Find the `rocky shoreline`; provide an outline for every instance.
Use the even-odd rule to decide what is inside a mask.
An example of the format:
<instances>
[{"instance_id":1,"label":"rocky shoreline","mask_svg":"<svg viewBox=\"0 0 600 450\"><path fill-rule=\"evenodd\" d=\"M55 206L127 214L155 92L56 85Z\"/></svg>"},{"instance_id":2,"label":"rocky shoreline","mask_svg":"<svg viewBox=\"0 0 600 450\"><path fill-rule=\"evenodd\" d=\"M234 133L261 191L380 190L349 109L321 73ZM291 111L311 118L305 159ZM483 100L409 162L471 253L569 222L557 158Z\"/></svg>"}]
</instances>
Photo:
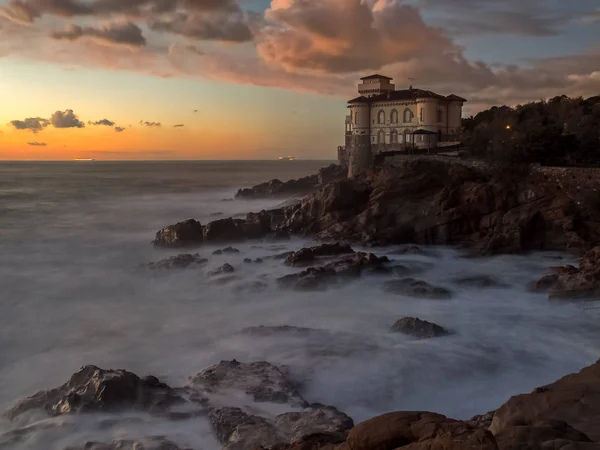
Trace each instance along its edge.
<instances>
[{"instance_id":1,"label":"rocky shoreline","mask_svg":"<svg viewBox=\"0 0 600 450\"><path fill-rule=\"evenodd\" d=\"M288 239L292 236L313 236L323 243L273 257L296 272L275 279L278 288L306 291L328 290L364 275L378 276L385 292L436 302L448 301L455 294L453 286L437 286L417 277L423 268L394 260L399 255L413 254L435 258L436 254L417 245L448 245L464 247L466 256L546 250L570 251L582 255L580 266L553 267L552 274L531 283L531 291L547 292L550 299L581 300L600 295L600 246L597 205L591 200L576 201L539 175L503 178L452 163L414 160L351 180L339 175L344 172L334 165L298 182L271 182L238 191L237 198L308 194L300 201L284 208L248 214L244 219L225 218L202 224L192 218L158 230L153 245L171 249L193 249L207 245L228 245L212 255L234 255L240 252L230 245L240 241ZM600 397L600 362L527 394L514 396L495 410L466 420L457 420L429 411L396 411L358 423L335 406L308 402L301 383L284 368L265 361L220 361L190 377L186 386L172 387L153 376L141 377L131 372L84 366L60 387L40 392L15 404L5 415L15 421L34 413L55 417L64 415L132 411L171 421L208 420L213 434L224 450L438 450L470 449L485 450L600 449L600 409L594 401ZM137 439L108 442L85 442L65 450L191 450L161 436L141 436ZM459 331L415 317L402 317L391 320L389 333L401 333L414 340L445 338ZM184 253L145 265L148 271L205 269L210 260L196 253ZM304 335L328 332L285 325L275 326L254 326L239 332L247 337ZM475 289L504 289L504 284L489 275L467 276L453 280L454 286ZM236 280L237 267L227 263L206 272L206 278L222 285ZM376 254L377 246L404 245L387 255ZM256 293L265 288L265 281L260 278L246 288ZM265 258L245 259L242 265L263 263ZM354 243L370 247L369 251L354 251ZM24 438L16 432L12 439Z\"/></svg>"}]
</instances>

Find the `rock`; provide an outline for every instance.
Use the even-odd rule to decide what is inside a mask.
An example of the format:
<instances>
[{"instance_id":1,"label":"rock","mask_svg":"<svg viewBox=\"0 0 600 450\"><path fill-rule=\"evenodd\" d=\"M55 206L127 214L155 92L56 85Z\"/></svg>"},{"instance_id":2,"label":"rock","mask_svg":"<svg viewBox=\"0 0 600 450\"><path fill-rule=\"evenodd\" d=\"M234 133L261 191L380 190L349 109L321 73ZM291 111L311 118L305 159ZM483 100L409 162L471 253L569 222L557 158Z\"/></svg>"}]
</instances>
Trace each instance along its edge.
<instances>
[{"instance_id":1,"label":"rock","mask_svg":"<svg viewBox=\"0 0 600 450\"><path fill-rule=\"evenodd\" d=\"M318 268L310 268L298 273L285 276L277 279L279 286L285 288L306 291L324 290L328 287L336 284L343 278L352 278L360 276L365 269L372 269L387 264L389 261L387 257L378 257L371 253L355 253L353 255Z\"/></svg>"},{"instance_id":2,"label":"rock","mask_svg":"<svg viewBox=\"0 0 600 450\"><path fill-rule=\"evenodd\" d=\"M240 280L240 277L234 275L230 275L228 276L218 277L218 278L211 280L211 284L218 285L224 285Z\"/></svg>"},{"instance_id":3,"label":"rock","mask_svg":"<svg viewBox=\"0 0 600 450\"><path fill-rule=\"evenodd\" d=\"M261 402L281 403L296 407L304 407L308 406L307 402L303 399L293 385L279 368L265 361L249 363L242 363L234 360L232 361L223 361L205 369L191 379L189 386L202 393L213 394L222 391L237 391L251 396L254 401Z\"/></svg>"},{"instance_id":4,"label":"rock","mask_svg":"<svg viewBox=\"0 0 600 450\"><path fill-rule=\"evenodd\" d=\"M239 189L235 197L245 199L299 195L306 195L320 186L323 186L333 181L346 178L347 172L342 166L332 165L320 170L318 174L305 177L295 180L290 180L285 182L275 179L268 182L256 185L251 188Z\"/></svg>"},{"instance_id":5,"label":"rock","mask_svg":"<svg viewBox=\"0 0 600 450\"><path fill-rule=\"evenodd\" d=\"M583 439L581 433L594 442L600 442L600 367L600 360L594 364L576 373L568 375L551 384L538 388L529 394L523 394L511 397L506 403L496 410L489 430L502 442L513 441L512 447L506 446L502 448L525 448L526 443L518 442L530 436L551 436L563 433L573 436L573 430L577 430L578 439ZM527 428L526 433L513 429L516 427ZM550 445L546 448L555 448Z\"/></svg>"},{"instance_id":6,"label":"rock","mask_svg":"<svg viewBox=\"0 0 600 450\"><path fill-rule=\"evenodd\" d=\"M174 390L154 377L150 376L141 379L133 373L123 370L106 370L93 366L84 366L77 373L73 374L69 381L61 386L47 391L40 391L34 395L20 402L8 411L7 416L12 419L25 412L34 409L44 409L49 415L56 415L79 412L114 411L133 408L163 415L170 406L184 401Z\"/></svg>"},{"instance_id":7,"label":"rock","mask_svg":"<svg viewBox=\"0 0 600 450\"><path fill-rule=\"evenodd\" d=\"M411 255L430 256L434 256L434 252L426 251L415 245L405 245L398 249L392 251L387 254L394 255Z\"/></svg>"},{"instance_id":8,"label":"rock","mask_svg":"<svg viewBox=\"0 0 600 450\"><path fill-rule=\"evenodd\" d=\"M168 226L157 232L154 242L154 246L169 247L179 247L200 245L203 241L203 227L198 221L191 219L178 223L177 224Z\"/></svg>"},{"instance_id":9,"label":"rock","mask_svg":"<svg viewBox=\"0 0 600 450\"><path fill-rule=\"evenodd\" d=\"M304 440L315 434L327 435L340 441L344 439L353 423L349 417L332 407L320 407L315 409L301 412L293 412L281 414L272 419L251 415L238 408L216 408L209 415L209 419L217 437L227 450L238 450L268 448L288 445L295 441Z\"/></svg>"},{"instance_id":10,"label":"rock","mask_svg":"<svg viewBox=\"0 0 600 450\"><path fill-rule=\"evenodd\" d=\"M237 249L232 247L225 247L227 248L220 249L213 252L213 255L232 254L240 253L241 252Z\"/></svg>"},{"instance_id":11,"label":"rock","mask_svg":"<svg viewBox=\"0 0 600 450\"><path fill-rule=\"evenodd\" d=\"M551 299L579 299L592 298L600 296L600 247L596 247L584 253L580 261L579 269L572 266L553 267L553 274L544 277L534 284L532 289L541 292L548 292Z\"/></svg>"},{"instance_id":12,"label":"rock","mask_svg":"<svg viewBox=\"0 0 600 450\"><path fill-rule=\"evenodd\" d=\"M148 268L153 270L174 269L181 269L186 268L192 266L202 265L207 263L209 259L201 258L199 254L191 255L193 254L181 254L163 259L157 262L153 262L148 264Z\"/></svg>"},{"instance_id":13,"label":"rock","mask_svg":"<svg viewBox=\"0 0 600 450\"><path fill-rule=\"evenodd\" d=\"M303 248L287 256L285 260L285 264L291 266L297 266L311 264L320 257L335 256L346 254L352 254L356 252L348 245L337 243L333 244L323 244L318 246L307 248Z\"/></svg>"},{"instance_id":14,"label":"rock","mask_svg":"<svg viewBox=\"0 0 600 450\"><path fill-rule=\"evenodd\" d=\"M447 299L451 298L452 294L447 288L432 286L424 281L411 278L406 278L399 280L392 280L385 283L384 288L387 292L421 298L432 299Z\"/></svg>"},{"instance_id":15,"label":"rock","mask_svg":"<svg viewBox=\"0 0 600 450\"><path fill-rule=\"evenodd\" d=\"M84 446L69 447L64 450L191 450L193 449L180 447L174 443L162 437L150 437L137 440L115 440L110 443L88 442Z\"/></svg>"},{"instance_id":16,"label":"rock","mask_svg":"<svg viewBox=\"0 0 600 450\"><path fill-rule=\"evenodd\" d=\"M392 412L360 423L351 430L345 442L339 450L392 450L405 447L412 450L498 450L495 440L490 432L481 428L470 425L468 423L447 418L443 415L426 412Z\"/></svg>"},{"instance_id":17,"label":"rock","mask_svg":"<svg viewBox=\"0 0 600 450\"><path fill-rule=\"evenodd\" d=\"M266 282L259 280L254 280L256 281L251 281L243 283L235 287L235 291L241 293L258 293L263 292L268 289L268 285Z\"/></svg>"},{"instance_id":18,"label":"rock","mask_svg":"<svg viewBox=\"0 0 600 450\"><path fill-rule=\"evenodd\" d=\"M408 317L404 317L396 322L391 328L392 331L398 332L412 336L421 339L431 338L443 336L449 334L449 331L438 325L437 324L422 320L418 318Z\"/></svg>"},{"instance_id":19,"label":"rock","mask_svg":"<svg viewBox=\"0 0 600 450\"><path fill-rule=\"evenodd\" d=\"M265 262L260 258L256 258L255 260L253 260L250 258L245 258L243 261L244 263L249 264L256 263L256 264Z\"/></svg>"},{"instance_id":20,"label":"rock","mask_svg":"<svg viewBox=\"0 0 600 450\"><path fill-rule=\"evenodd\" d=\"M502 432L495 436L499 449L538 450L556 449L573 450L600 450L600 442L594 443L584 434L564 422L558 421L536 421L530 422L526 420L519 420L516 424L507 428Z\"/></svg>"},{"instance_id":21,"label":"rock","mask_svg":"<svg viewBox=\"0 0 600 450\"><path fill-rule=\"evenodd\" d=\"M230 274L234 272L235 272L235 268L229 264L227 263L220 267L208 273L209 276L216 276L226 274Z\"/></svg>"},{"instance_id":22,"label":"rock","mask_svg":"<svg viewBox=\"0 0 600 450\"><path fill-rule=\"evenodd\" d=\"M459 285L464 287L481 288L499 288L508 287L503 283L498 281L491 276L487 275L474 275L455 279L454 282Z\"/></svg>"},{"instance_id":23,"label":"rock","mask_svg":"<svg viewBox=\"0 0 600 450\"><path fill-rule=\"evenodd\" d=\"M481 427L485 429L488 429L491 424L495 411L491 411L484 414L474 416L467 422L471 425Z\"/></svg>"},{"instance_id":24,"label":"rock","mask_svg":"<svg viewBox=\"0 0 600 450\"><path fill-rule=\"evenodd\" d=\"M291 326L286 325L278 326L257 326L244 328L241 332L243 334L258 337L264 337L284 335L290 336L301 336L305 337L316 331L316 330L310 328Z\"/></svg>"}]
</instances>

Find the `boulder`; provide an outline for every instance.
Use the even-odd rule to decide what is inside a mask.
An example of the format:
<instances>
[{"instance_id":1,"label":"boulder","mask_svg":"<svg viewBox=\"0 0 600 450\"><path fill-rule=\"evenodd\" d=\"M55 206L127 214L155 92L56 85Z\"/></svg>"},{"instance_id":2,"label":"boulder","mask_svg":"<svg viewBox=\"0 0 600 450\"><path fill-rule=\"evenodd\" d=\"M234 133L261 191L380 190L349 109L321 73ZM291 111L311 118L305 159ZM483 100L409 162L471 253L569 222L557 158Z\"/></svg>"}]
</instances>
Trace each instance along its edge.
<instances>
[{"instance_id":1,"label":"boulder","mask_svg":"<svg viewBox=\"0 0 600 450\"><path fill-rule=\"evenodd\" d=\"M8 411L7 416L12 419L27 411L35 409L44 409L49 415L57 415L80 412L113 411L133 408L159 414L164 414L170 406L184 401L174 390L154 377L139 378L136 374L123 370L107 370L92 366L84 366L77 373L73 374L69 381L59 387L46 391L40 391L34 395L20 402Z\"/></svg>"},{"instance_id":2,"label":"boulder","mask_svg":"<svg viewBox=\"0 0 600 450\"><path fill-rule=\"evenodd\" d=\"M215 276L227 274L231 274L231 273L235 272L235 268L229 264L227 263L220 267L208 273L209 276Z\"/></svg>"},{"instance_id":3,"label":"boulder","mask_svg":"<svg viewBox=\"0 0 600 450\"><path fill-rule=\"evenodd\" d=\"M309 405L300 395L293 384L289 381L284 373L276 366L265 361L249 363L234 361L223 361L205 369L196 375L190 380L189 387L201 393L211 394L236 391L248 395L256 402L262 402L281 403L296 407L305 407Z\"/></svg>"},{"instance_id":4,"label":"boulder","mask_svg":"<svg viewBox=\"0 0 600 450\"><path fill-rule=\"evenodd\" d=\"M148 268L154 270L177 269L181 269L186 268L192 266L192 267L206 264L208 261L208 259L200 257L200 254L191 255L193 254L180 254L178 255L163 259L157 262L152 262L148 264Z\"/></svg>"},{"instance_id":5,"label":"boulder","mask_svg":"<svg viewBox=\"0 0 600 450\"><path fill-rule=\"evenodd\" d=\"M550 298L559 299L580 299L600 297L600 247L596 247L584 253L580 261L579 269L571 265L553 268L553 274L544 277L538 281L532 286L533 290L540 292L548 292Z\"/></svg>"},{"instance_id":6,"label":"boulder","mask_svg":"<svg viewBox=\"0 0 600 450\"><path fill-rule=\"evenodd\" d=\"M524 439L528 436L558 436L562 433L567 433L572 441L575 433L582 439L581 433L594 442L600 442L600 367L600 361L576 373L568 375L551 384L536 389L531 393L514 396L496 410L489 430L498 437L499 441L507 442L511 440L515 442L512 447L502 448L527 448L517 440ZM516 427L527 428L526 432L513 429Z\"/></svg>"},{"instance_id":7,"label":"boulder","mask_svg":"<svg viewBox=\"0 0 600 450\"><path fill-rule=\"evenodd\" d=\"M257 258L253 260L250 258L246 258L242 261L247 264L249 264L256 263L254 264L259 264L264 262L263 259L259 258Z\"/></svg>"},{"instance_id":8,"label":"boulder","mask_svg":"<svg viewBox=\"0 0 600 450\"><path fill-rule=\"evenodd\" d=\"M394 412L379 416L361 423L354 427L350 432L345 443L341 445L340 450L392 450L405 447L412 450L498 450L495 440L490 432L481 428L473 426L468 423L447 418L443 415L426 412Z\"/></svg>"},{"instance_id":9,"label":"boulder","mask_svg":"<svg viewBox=\"0 0 600 450\"><path fill-rule=\"evenodd\" d=\"M241 252L237 249L232 247L225 247L227 248L220 249L213 252L213 255L232 254L240 253Z\"/></svg>"},{"instance_id":10,"label":"boulder","mask_svg":"<svg viewBox=\"0 0 600 450\"><path fill-rule=\"evenodd\" d=\"M181 447L163 437L149 437L135 440L115 440L110 443L88 442L81 446L69 447L64 450L191 450L193 449Z\"/></svg>"},{"instance_id":11,"label":"boulder","mask_svg":"<svg viewBox=\"0 0 600 450\"><path fill-rule=\"evenodd\" d=\"M386 257L378 257L371 253L353 253L355 254L342 259L325 265L321 267L312 267L298 273L285 276L277 279L279 287L297 290L309 291L322 290L328 287L336 284L344 278L352 278L359 277L364 270L379 267L388 263L389 259Z\"/></svg>"},{"instance_id":12,"label":"boulder","mask_svg":"<svg viewBox=\"0 0 600 450\"><path fill-rule=\"evenodd\" d=\"M154 242L154 246L167 247L173 247L196 246L202 244L203 240L203 228L199 221L191 219L168 226L157 232Z\"/></svg>"},{"instance_id":13,"label":"boulder","mask_svg":"<svg viewBox=\"0 0 600 450\"><path fill-rule=\"evenodd\" d=\"M416 338L423 339L438 337L449 334L449 331L439 325L413 317L404 317L396 322L391 328L391 331L398 332L412 336Z\"/></svg>"},{"instance_id":14,"label":"boulder","mask_svg":"<svg viewBox=\"0 0 600 450\"><path fill-rule=\"evenodd\" d=\"M411 278L404 278L406 279L394 280L389 281L384 284L384 288L387 292L414 297L429 299L448 299L452 297L452 292L445 288L431 285L424 281Z\"/></svg>"},{"instance_id":15,"label":"boulder","mask_svg":"<svg viewBox=\"0 0 600 450\"><path fill-rule=\"evenodd\" d=\"M320 257L336 256L346 254L352 254L356 252L348 245L337 243L325 244L308 248L303 248L287 256L284 263L290 266L297 266L310 264L315 262Z\"/></svg>"},{"instance_id":16,"label":"boulder","mask_svg":"<svg viewBox=\"0 0 600 450\"><path fill-rule=\"evenodd\" d=\"M575 429L565 422L559 421L530 421L520 420L504 430L495 436L499 449L538 450L556 449L571 450L600 450L600 442L593 443L586 435Z\"/></svg>"}]
</instances>

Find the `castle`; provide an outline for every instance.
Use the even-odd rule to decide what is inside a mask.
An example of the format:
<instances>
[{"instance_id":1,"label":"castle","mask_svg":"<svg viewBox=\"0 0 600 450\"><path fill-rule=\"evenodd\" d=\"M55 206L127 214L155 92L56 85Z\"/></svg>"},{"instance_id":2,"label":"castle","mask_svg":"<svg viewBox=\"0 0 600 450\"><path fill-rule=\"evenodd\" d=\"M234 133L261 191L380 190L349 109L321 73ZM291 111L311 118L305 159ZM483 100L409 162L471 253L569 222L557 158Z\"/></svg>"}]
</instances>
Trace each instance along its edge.
<instances>
[{"instance_id":1,"label":"castle","mask_svg":"<svg viewBox=\"0 0 600 450\"><path fill-rule=\"evenodd\" d=\"M462 107L467 100L453 94L445 96L426 90L412 88L401 90L396 90L391 78L377 74L361 78L358 88L359 97L352 99L347 103L351 114L346 117L345 146L338 148L338 159L340 163L348 166L350 177L371 166L375 157L379 155L410 152L419 149L427 149L456 146L460 143Z\"/></svg>"}]
</instances>

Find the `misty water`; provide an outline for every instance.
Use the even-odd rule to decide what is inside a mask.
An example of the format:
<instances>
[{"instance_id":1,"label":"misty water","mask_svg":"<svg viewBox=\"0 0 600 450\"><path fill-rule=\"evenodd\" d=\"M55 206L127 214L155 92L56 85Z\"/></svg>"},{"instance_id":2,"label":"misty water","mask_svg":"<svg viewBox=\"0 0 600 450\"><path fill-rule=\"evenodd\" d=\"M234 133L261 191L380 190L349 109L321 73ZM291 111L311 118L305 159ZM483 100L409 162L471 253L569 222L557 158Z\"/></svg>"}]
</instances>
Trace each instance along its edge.
<instances>
[{"instance_id":1,"label":"misty water","mask_svg":"<svg viewBox=\"0 0 600 450\"><path fill-rule=\"evenodd\" d=\"M188 218L206 221L280 205L283 200L229 201L237 189L273 178L289 179L315 172L324 162L275 162L183 163L5 163L0 165L0 410L5 411L21 398L60 385L83 365L92 364L105 368L125 368L141 376L153 374L172 386L183 386L189 377L220 360L235 359L246 362L264 360L286 367L307 401L334 405L358 422L391 410L430 410L463 419L496 408L514 394L529 391L594 362L600 353L600 314L576 304L549 302L544 295L527 292L528 284L547 273L550 266L575 262L568 255L542 254L471 259L454 249L434 248L429 256L414 255L390 256L399 263L424 266L417 278L451 289L455 295L451 300L423 300L383 292L384 277L366 276L328 291L307 293L279 290L274 279L296 271L269 257L313 243L307 239L276 242L249 242L236 244L240 254L213 256L214 246L197 249L210 262L205 267L156 273L140 267L179 252L154 249L150 243L159 227ZM119 415L85 414L49 418L42 414L29 414L12 422L0 417L0 449L62 449L87 442L164 435L178 443L206 450L219 448L204 417L174 422L141 413L125 412ZM438 339L416 340L388 330L402 316L414 316L440 324L456 333ZM483 289L459 287L452 281L461 276L487 274L506 284L506 288ZM307 327L314 331L259 337L239 333L245 328L258 325ZM220 285L206 274L227 261L235 267L237 280ZM269 286L264 292L240 291L249 281L264 280ZM243 258L263 258L263 264L243 264ZM369 249L382 256L395 248Z\"/></svg>"}]
</instances>

